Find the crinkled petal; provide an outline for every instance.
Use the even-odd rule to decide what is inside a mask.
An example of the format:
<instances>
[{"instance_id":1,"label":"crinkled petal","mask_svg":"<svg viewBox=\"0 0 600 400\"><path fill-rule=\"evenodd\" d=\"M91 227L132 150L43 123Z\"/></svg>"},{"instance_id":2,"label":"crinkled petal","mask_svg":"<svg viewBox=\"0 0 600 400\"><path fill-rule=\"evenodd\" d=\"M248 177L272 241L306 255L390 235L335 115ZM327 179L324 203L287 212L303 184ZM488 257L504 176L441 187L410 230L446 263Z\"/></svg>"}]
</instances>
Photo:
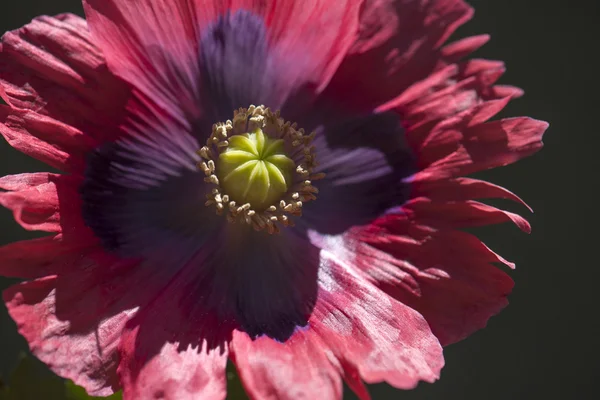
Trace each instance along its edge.
<instances>
[{"instance_id":1,"label":"crinkled petal","mask_svg":"<svg viewBox=\"0 0 600 400\"><path fill-rule=\"evenodd\" d=\"M13 109L30 110L26 112L15 113L15 118L22 120L35 120L28 125L20 124L32 135L53 144L62 137L68 135L83 142L81 146L89 146L98 141L108 140L116 135L115 127L122 117L124 106L130 93L127 85L109 72L102 54L90 37L86 21L80 17L70 14L63 14L54 17L46 16L38 17L22 28L5 34L0 45L0 88L3 98ZM61 127L65 134L59 134L58 130L61 123L69 127ZM52 132L42 125L54 125ZM77 146L75 141L70 147ZM67 129L76 134L69 134Z\"/></svg>"},{"instance_id":2,"label":"crinkled petal","mask_svg":"<svg viewBox=\"0 0 600 400\"><path fill-rule=\"evenodd\" d=\"M372 383L385 381L399 388L413 388L420 380L433 381L438 377L443 361L441 346L431 332L425 320L413 310L394 300L360 276L333 252L321 251L321 264L319 274L319 298L307 327L299 329L285 342L278 342L266 337L259 337L253 340L242 332L235 332L232 341L232 356L244 385L253 398L280 399L310 399L317 398L325 400L341 399L340 375L362 399L370 398L362 382Z\"/></svg>"},{"instance_id":3,"label":"crinkled petal","mask_svg":"<svg viewBox=\"0 0 600 400\"><path fill-rule=\"evenodd\" d=\"M0 192L0 205L12 210L16 221L27 230L39 230L53 232L60 232L61 228L60 209L56 185L48 179L44 182L34 186L21 186L20 190L16 190L7 192ZM39 174L48 177L51 174Z\"/></svg>"},{"instance_id":4,"label":"crinkled petal","mask_svg":"<svg viewBox=\"0 0 600 400\"><path fill-rule=\"evenodd\" d=\"M311 328L315 330L328 348L331 354L348 377L358 374L366 383L386 382L395 387L405 389L414 388L420 380L431 382L437 379L444 363L441 345L432 333L426 320L416 311L390 297L362 277L353 266L341 257L336 248L327 248L321 251L321 264L319 281L320 287L319 299L311 323ZM353 384L354 388L360 390L360 385ZM355 381L347 378L351 382Z\"/></svg>"},{"instance_id":5,"label":"crinkled petal","mask_svg":"<svg viewBox=\"0 0 600 400\"><path fill-rule=\"evenodd\" d=\"M315 332L310 328L299 330L289 339L284 342L279 342L267 337L260 337L253 340L245 333L236 331L233 336L231 348L231 355L243 384L251 398L275 400L318 399L326 400L342 398L342 384L340 376L340 368L335 366L327 348Z\"/></svg>"},{"instance_id":6,"label":"crinkled petal","mask_svg":"<svg viewBox=\"0 0 600 400\"><path fill-rule=\"evenodd\" d=\"M548 126L547 122L539 121L525 117L498 120L475 125L470 127L462 125L454 126L448 120L448 124L436 131L420 152L419 159L425 163L432 162L414 176L414 181L444 179L468 174L482 170L511 164L540 150L543 146L542 137Z\"/></svg>"},{"instance_id":7,"label":"crinkled petal","mask_svg":"<svg viewBox=\"0 0 600 400\"><path fill-rule=\"evenodd\" d=\"M502 110L513 96L498 97L487 94L490 90L492 82L487 82L477 75L460 76L459 68L455 65L449 65L422 81L412 86L396 99L389 103L381 106L380 110L394 110L401 115L406 128L410 133L409 142L417 148L443 127L463 124L467 126L472 126L485 121L492 117ZM504 66L498 66L499 72L504 72ZM483 71L482 75L490 71Z\"/></svg>"},{"instance_id":8,"label":"crinkled petal","mask_svg":"<svg viewBox=\"0 0 600 400\"><path fill-rule=\"evenodd\" d=\"M70 322L57 317L56 312L57 303L56 296L56 277L50 277L28 282L11 287L4 292L4 298L11 316L16 322L20 332L29 343L32 352L60 376L71 379L77 384L83 386L91 394L99 396L109 396L119 385L116 374L118 358L116 351L121 331L130 315L130 311L125 311L105 319L98 320L95 329L84 333L70 331Z\"/></svg>"},{"instance_id":9,"label":"crinkled petal","mask_svg":"<svg viewBox=\"0 0 600 400\"><path fill-rule=\"evenodd\" d=\"M191 2L185 1L146 0L133 2L121 0L84 1L84 8L94 41L102 50L112 71L133 85L147 96L162 104L179 104L179 98L185 97L188 102L197 97L198 83L198 31L194 6Z\"/></svg>"},{"instance_id":10,"label":"crinkled petal","mask_svg":"<svg viewBox=\"0 0 600 400\"><path fill-rule=\"evenodd\" d=\"M80 183L80 177L42 173L7 176L0 178L0 188L10 190L6 192L0 192L0 204L12 211L17 222L27 230L39 230L53 232L61 232L67 238L73 238L78 241L90 240L91 232L85 226L80 213L81 201L78 191L78 187Z\"/></svg>"},{"instance_id":11,"label":"crinkled petal","mask_svg":"<svg viewBox=\"0 0 600 400\"><path fill-rule=\"evenodd\" d=\"M455 30L472 16L473 10L462 0L367 0L361 13L359 33L357 38L330 83L325 94L345 104L352 109L370 110L392 99L414 83L423 80L438 67L441 47L444 42Z\"/></svg>"},{"instance_id":12,"label":"crinkled petal","mask_svg":"<svg viewBox=\"0 0 600 400\"><path fill-rule=\"evenodd\" d=\"M0 134L12 147L57 169L70 172L79 170L83 168L83 159L80 154L74 157L61 145L66 142L71 142L78 135L67 127L60 127L56 130L55 122L34 112L24 111L15 111L4 105L0 105ZM43 138L50 137L54 143L48 143Z\"/></svg>"},{"instance_id":13,"label":"crinkled petal","mask_svg":"<svg viewBox=\"0 0 600 400\"><path fill-rule=\"evenodd\" d=\"M428 226L412 221L405 216L389 215L380 219L368 228L354 228L342 238L325 240L326 245L341 244L344 250L337 250L367 275L368 279L391 296L421 313L429 323L433 332L444 346L460 340L486 325L487 320L508 304L507 297L513 286L511 278L494 264L504 264L514 269L514 265L492 251L473 235L460 231L448 229L433 230Z\"/></svg>"}]
</instances>

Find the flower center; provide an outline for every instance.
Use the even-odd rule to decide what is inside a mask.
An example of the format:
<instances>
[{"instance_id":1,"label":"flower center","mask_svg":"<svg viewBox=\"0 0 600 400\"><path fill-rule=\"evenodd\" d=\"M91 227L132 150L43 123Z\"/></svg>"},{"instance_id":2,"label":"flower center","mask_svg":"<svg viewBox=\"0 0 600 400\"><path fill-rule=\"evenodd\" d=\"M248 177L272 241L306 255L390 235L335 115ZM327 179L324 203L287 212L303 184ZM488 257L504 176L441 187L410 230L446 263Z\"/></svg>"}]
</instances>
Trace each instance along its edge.
<instances>
[{"instance_id":1,"label":"flower center","mask_svg":"<svg viewBox=\"0 0 600 400\"><path fill-rule=\"evenodd\" d=\"M266 137L262 129L257 128L255 132L239 135L235 135L229 138L229 145L219 156L217 163L217 173L221 186L231 199L241 204L250 203L256 210L263 210L276 203L287 192L292 180L295 164L293 160L286 156L283 139L274 139Z\"/></svg>"},{"instance_id":2,"label":"flower center","mask_svg":"<svg viewBox=\"0 0 600 400\"><path fill-rule=\"evenodd\" d=\"M290 216L300 216L303 202L315 200L318 190L312 185L313 181L324 178L324 173L313 174L315 163L315 147L310 145L316 133L306 135L303 129L297 129L296 125L282 119L278 111L274 113L264 106L252 106L234 111L233 121L220 122L213 125L212 133L207 142L197 153L204 159L197 165L206 175L205 181L215 186L207 197L206 206L215 206L218 215L226 213L229 222L241 222L251 225L257 230L266 230L270 233L278 233L281 226L294 226Z\"/></svg>"}]
</instances>

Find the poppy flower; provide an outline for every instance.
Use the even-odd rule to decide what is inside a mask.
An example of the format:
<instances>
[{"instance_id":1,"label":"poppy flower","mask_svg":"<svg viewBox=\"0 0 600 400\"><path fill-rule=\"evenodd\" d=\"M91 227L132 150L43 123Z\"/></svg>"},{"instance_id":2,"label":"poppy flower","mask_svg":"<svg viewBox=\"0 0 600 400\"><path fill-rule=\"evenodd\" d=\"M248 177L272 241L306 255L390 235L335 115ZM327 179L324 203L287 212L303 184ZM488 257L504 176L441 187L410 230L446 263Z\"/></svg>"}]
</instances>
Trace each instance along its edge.
<instances>
[{"instance_id":1,"label":"poppy flower","mask_svg":"<svg viewBox=\"0 0 600 400\"><path fill-rule=\"evenodd\" d=\"M0 202L25 229L49 232L47 237L10 244L0 249L0 274L25 279L3 293L7 307L34 354L59 375L73 380L93 395L107 395L122 387L125 399L215 399L226 397L225 363L232 360L251 398L341 399L343 380L364 400L369 396L364 384L384 381L403 390L438 379L443 363L442 347L466 337L504 307L514 282L496 264L513 266L463 229L510 221L526 232L530 227L522 217L477 201L486 198L521 199L501 187L463 175L514 162L539 150L546 123L523 117L488 121L522 90L495 84L504 71L502 62L465 58L489 39L485 34L444 44L456 28L472 17L472 9L461 0L272 0L268 1L84 0L86 20L70 14L38 17L23 28L4 34L0 49L0 132L13 147L62 173L30 173L0 177Z\"/></svg>"}]
</instances>

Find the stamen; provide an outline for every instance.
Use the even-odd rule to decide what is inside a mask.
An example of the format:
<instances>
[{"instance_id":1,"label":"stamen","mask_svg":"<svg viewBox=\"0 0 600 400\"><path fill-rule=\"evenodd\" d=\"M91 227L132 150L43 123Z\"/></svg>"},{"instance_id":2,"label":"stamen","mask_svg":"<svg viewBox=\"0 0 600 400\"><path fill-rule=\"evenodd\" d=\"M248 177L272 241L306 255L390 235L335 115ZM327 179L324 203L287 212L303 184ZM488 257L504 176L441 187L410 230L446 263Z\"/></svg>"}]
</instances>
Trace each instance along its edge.
<instances>
[{"instance_id":1,"label":"stamen","mask_svg":"<svg viewBox=\"0 0 600 400\"><path fill-rule=\"evenodd\" d=\"M311 144L317 132L306 135L304 129L297 129L297 124L283 121L279 111L273 112L266 106L252 106L234 111L233 119L213 125L211 135L204 146L197 152L203 159L197 166L206 176L204 181L215 186L207 197L206 206L214 206L218 215L226 214L226 219L232 223L244 223L250 225L257 231L264 230L271 234L280 232L280 227L295 226L291 217L298 217L302 215L302 207L304 202L315 200L318 190L312 183L324 177L323 173L312 173L316 165L315 148Z\"/></svg>"}]
</instances>

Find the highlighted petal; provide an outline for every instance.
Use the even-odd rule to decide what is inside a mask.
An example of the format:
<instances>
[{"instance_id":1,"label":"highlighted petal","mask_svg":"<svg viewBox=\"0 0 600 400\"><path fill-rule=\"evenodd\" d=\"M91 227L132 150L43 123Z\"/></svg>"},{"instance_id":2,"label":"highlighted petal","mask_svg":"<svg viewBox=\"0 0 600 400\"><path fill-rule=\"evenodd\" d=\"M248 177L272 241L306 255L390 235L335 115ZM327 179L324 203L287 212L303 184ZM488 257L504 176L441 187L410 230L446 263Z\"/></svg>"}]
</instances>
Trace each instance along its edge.
<instances>
[{"instance_id":1,"label":"highlighted petal","mask_svg":"<svg viewBox=\"0 0 600 400\"><path fill-rule=\"evenodd\" d=\"M261 399L293 400L300 399L317 399L330 400L342 398L342 385L340 375L340 368L332 364L331 353L316 333L310 330L300 330L284 343L278 342L266 337L260 337L253 340L246 334L238 331L234 332L232 343L231 355L243 384L252 398Z\"/></svg>"},{"instance_id":2,"label":"highlighted petal","mask_svg":"<svg viewBox=\"0 0 600 400\"><path fill-rule=\"evenodd\" d=\"M197 300L190 298L191 288L190 272L196 272L188 267L172 278L153 301L141 308L135 318L128 323L121 340L119 350L121 358L118 371L124 390L124 398L131 399L162 398L173 400L187 400L204 399L211 400L226 399L226 385L225 370L228 352L226 343L228 338L226 329L221 329L225 324L219 325Z\"/></svg>"},{"instance_id":3,"label":"highlighted petal","mask_svg":"<svg viewBox=\"0 0 600 400\"><path fill-rule=\"evenodd\" d=\"M317 332L347 375L351 376L356 373L367 383L386 382L395 387L405 389L414 388L420 380L431 382L437 379L444 363L441 345L432 333L426 320L417 312L405 305L393 299L356 273L356 269L344 261L335 249L326 249L321 251L320 292L312 328Z\"/></svg>"},{"instance_id":4,"label":"highlighted petal","mask_svg":"<svg viewBox=\"0 0 600 400\"><path fill-rule=\"evenodd\" d=\"M116 374L117 353L116 351L121 331L130 315L128 310L97 322L96 330L84 332L72 332L70 321L59 318L56 314L56 278L51 277L15 285L4 292L4 298L11 316L17 323L20 332L27 340L33 353L44 362L55 372L61 376L72 380L77 384L83 386L91 394L97 396L107 396L113 393L113 388L118 388L119 384Z\"/></svg>"}]
</instances>

